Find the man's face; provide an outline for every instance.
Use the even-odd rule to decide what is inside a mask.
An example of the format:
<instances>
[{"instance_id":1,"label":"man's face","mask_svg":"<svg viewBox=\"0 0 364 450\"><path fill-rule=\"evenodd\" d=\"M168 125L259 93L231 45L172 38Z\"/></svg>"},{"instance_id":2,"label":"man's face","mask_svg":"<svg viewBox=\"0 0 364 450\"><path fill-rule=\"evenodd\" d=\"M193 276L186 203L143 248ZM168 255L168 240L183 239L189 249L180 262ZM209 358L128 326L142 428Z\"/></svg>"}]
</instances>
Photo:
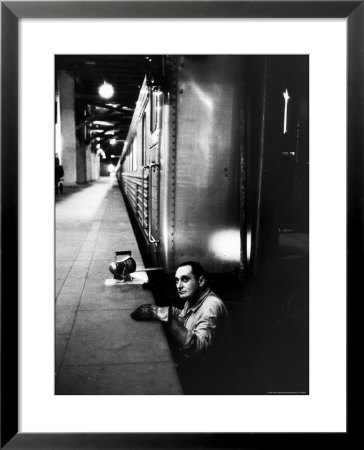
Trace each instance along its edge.
<instances>
[{"instance_id":1,"label":"man's face","mask_svg":"<svg viewBox=\"0 0 364 450\"><path fill-rule=\"evenodd\" d=\"M199 296L201 292L201 287L200 283L192 272L192 267L188 265L187 266L183 266L177 269L175 276L175 280L178 293L181 299L186 300L184 301L191 300L196 300Z\"/></svg>"}]
</instances>

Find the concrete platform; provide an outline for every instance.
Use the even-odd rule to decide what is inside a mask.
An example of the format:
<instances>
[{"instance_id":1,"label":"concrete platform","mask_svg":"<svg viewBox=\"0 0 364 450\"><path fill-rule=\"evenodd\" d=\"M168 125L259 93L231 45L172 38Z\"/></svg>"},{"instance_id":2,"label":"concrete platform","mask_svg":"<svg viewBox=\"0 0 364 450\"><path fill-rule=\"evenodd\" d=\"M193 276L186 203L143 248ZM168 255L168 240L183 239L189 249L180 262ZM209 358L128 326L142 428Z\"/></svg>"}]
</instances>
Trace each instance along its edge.
<instances>
[{"instance_id":1,"label":"concrete platform","mask_svg":"<svg viewBox=\"0 0 364 450\"><path fill-rule=\"evenodd\" d=\"M137 269L144 269L143 263L121 193L115 180L108 177L83 188L65 190L64 195L56 197L56 271L55 276L56 314L55 321L56 343L55 359L56 371L55 393L62 395L105 395L140 394L167 395L183 393L180 385L170 350L160 322L134 322L129 315L138 306L145 303L155 303L152 294L137 283L126 285L108 285L104 281L113 278L108 268L116 250L130 250L137 264ZM146 272L140 272L139 277L147 279Z\"/></svg>"}]
</instances>

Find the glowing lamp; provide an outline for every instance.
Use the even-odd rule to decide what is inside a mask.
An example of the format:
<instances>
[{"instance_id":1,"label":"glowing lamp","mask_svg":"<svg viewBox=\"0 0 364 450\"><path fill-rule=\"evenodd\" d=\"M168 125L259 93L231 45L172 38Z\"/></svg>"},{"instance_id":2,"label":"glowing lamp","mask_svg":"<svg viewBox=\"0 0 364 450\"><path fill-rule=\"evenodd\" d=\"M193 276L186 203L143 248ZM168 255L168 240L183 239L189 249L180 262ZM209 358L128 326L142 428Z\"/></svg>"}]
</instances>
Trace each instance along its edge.
<instances>
[{"instance_id":1,"label":"glowing lamp","mask_svg":"<svg viewBox=\"0 0 364 450\"><path fill-rule=\"evenodd\" d=\"M101 97L107 99L112 97L114 93L114 89L112 85L108 83L104 82L99 88L99 93Z\"/></svg>"}]
</instances>

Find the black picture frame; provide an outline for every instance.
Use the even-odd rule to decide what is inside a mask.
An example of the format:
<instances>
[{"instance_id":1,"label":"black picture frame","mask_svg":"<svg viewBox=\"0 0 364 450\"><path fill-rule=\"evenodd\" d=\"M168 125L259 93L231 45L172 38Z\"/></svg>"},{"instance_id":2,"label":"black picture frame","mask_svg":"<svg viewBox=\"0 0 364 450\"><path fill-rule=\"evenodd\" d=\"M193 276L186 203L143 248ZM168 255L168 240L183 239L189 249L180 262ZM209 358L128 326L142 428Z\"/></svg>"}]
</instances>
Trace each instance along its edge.
<instances>
[{"instance_id":1,"label":"black picture frame","mask_svg":"<svg viewBox=\"0 0 364 450\"><path fill-rule=\"evenodd\" d=\"M312 436L309 432L299 435L295 433L148 433L18 433L18 273L14 268L18 267L18 49L18 21L22 18L240 18L346 18L348 35L347 71L348 75L347 142L347 269L348 301L357 291L357 284L363 269L363 213L362 209L363 189L363 151L364 147L362 126L364 86L364 35L363 31L364 15L364 1L196 1L192 2L176 1L101 1L89 2L75 1L1 2L1 448L12 449L29 448L66 449L85 448L89 449L120 448L253 448L276 445L292 447L296 442L305 445ZM325 433L315 433L315 445L325 442L327 437ZM350 429L349 425L346 433L338 433L334 440L348 439Z\"/></svg>"}]
</instances>

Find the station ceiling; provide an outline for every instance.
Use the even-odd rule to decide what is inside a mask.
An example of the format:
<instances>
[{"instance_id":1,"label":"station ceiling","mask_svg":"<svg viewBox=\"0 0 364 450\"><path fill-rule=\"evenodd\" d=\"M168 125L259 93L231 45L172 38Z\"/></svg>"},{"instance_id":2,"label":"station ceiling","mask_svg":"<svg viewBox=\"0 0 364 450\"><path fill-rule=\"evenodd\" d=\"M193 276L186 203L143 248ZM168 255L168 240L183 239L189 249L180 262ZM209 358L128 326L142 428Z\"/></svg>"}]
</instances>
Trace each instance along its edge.
<instances>
[{"instance_id":1,"label":"station ceiling","mask_svg":"<svg viewBox=\"0 0 364 450\"><path fill-rule=\"evenodd\" d=\"M69 72L73 77L75 81L76 123L76 129L81 127L87 123L92 140L98 138L108 158L112 152L118 156L121 152L123 143L126 138L141 85L146 74L160 69L162 57L157 55L56 55L56 70L64 70ZM114 87L114 95L108 99L102 98L98 93L99 88L105 81ZM111 139L116 139L117 145L110 146Z\"/></svg>"}]
</instances>

